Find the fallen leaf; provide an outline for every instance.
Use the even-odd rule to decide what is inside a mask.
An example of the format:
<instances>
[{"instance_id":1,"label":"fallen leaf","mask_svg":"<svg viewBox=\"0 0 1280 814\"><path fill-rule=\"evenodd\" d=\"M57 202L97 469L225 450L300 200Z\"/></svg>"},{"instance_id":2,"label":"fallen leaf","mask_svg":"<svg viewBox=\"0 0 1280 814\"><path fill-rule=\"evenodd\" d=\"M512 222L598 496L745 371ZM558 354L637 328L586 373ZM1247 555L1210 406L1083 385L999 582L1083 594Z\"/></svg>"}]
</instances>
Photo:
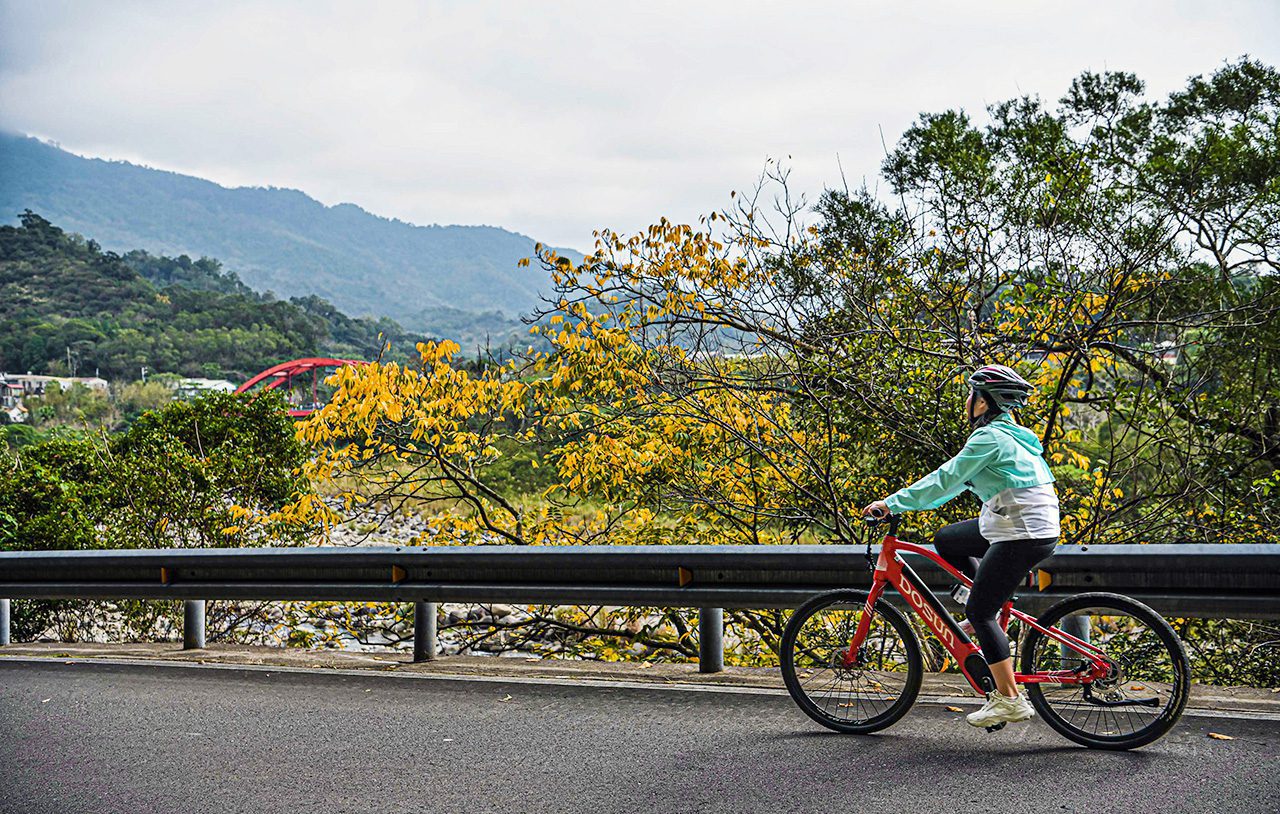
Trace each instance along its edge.
<instances>
[{"instance_id":1,"label":"fallen leaf","mask_svg":"<svg viewBox=\"0 0 1280 814\"><path fill-rule=\"evenodd\" d=\"M1272 693L1280 693L1280 687L1276 687L1278 688L1273 688L1269 691Z\"/></svg>"},{"instance_id":2,"label":"fallen leaf","mask_svg":"<svg viewBox=\"0 0 1280 814\"><path fill-rule=\"evenodd\" d=\"M507 694L504 698L500 699L500 702L508 702L512 700L513 696Z\"/></svg>"},{"instance_id":3,"label":"fallen leaf","mask_svg":"<svg viewBox=\"0 0 1280 814\"><path fill-rule=\"evenodd\" d=\"M959 713L963 712L963 709L955 706L946 706L945 709L952 712Z\"/></svg>"},{"instance_id":4,"label":"fallen leaf","mask_svg":"<svg viewBox=\"0 0 1280 814\"><path fill-rule=\"evenodd\" d=\"M640 665L640 669L649 669L654 665L650 662L642 662Z\"/></svg>"},{"instance_id":5,"label":"fallen leaf","mask_svg":"<svg viewBox=\"0 0 1280 814\"><path fill-rule=\"evenodd\" d=\"M1209 732L1208 737L1213 739L1220 740L1234 740L1234 737L1226 735L1213 732Z\"/></svg>"}]
</instances>

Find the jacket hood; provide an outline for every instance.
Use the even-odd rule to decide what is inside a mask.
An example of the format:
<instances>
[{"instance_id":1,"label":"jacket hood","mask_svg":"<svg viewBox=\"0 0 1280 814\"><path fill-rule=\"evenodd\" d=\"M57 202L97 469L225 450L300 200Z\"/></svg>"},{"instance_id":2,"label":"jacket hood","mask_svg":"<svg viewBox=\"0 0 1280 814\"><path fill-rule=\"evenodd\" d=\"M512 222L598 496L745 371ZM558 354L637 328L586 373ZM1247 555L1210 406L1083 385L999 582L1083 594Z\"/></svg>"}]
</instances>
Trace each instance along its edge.
<instances>
[{"instance_id":1,"label":"jacket hood","mask_svg":"<svg viewBox=\"0 0 1280 814\"><path fill-rule=\"evenodd\" d=\"M1002 413L985 426L985 428L1000 432L1013 440L1029 452L1038 456L1043 455L1044 449L1040 440L1034 432L1027 428L1020 425L1007 413Z\"/></svg>"}]
</instances>

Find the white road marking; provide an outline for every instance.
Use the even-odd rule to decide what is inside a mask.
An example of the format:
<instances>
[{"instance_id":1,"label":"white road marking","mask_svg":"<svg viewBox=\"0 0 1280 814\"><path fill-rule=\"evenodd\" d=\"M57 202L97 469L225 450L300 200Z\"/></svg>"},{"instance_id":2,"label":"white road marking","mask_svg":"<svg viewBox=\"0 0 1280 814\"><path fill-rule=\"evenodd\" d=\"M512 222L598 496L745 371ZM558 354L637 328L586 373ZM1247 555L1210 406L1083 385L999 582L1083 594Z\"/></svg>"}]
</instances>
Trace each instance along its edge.
<instances>
[{"instance_id":1,"label":"white road marking","mask_svg":"<svg viewBox=\"0 0 1280 814\"><path fill-rule=\"evenodd\" d=\"M154 666L203 670L243 671L271 674L317 674L369 678L527 684L549 686L612 688L673 692L692 692L749 695L788 696L786 689L761 687L584 678L531 676L499 676L441 673L388 672L379 670L282 666L178 661L154 659L95 658L58 661L63 664L103 664L115 666ZM1189 717L1280 721L1280 713L1257 710L1216 710L1187 707L1182 715ZM915 702L932 706L967 705L980 706L982 700L977 697L937 696L922 697ZM55 659L36 656L0 655L0 661L51 664ZM1266 704L1280 706L1280 702L1261 701Z\"/></svg>"}]
</instances>

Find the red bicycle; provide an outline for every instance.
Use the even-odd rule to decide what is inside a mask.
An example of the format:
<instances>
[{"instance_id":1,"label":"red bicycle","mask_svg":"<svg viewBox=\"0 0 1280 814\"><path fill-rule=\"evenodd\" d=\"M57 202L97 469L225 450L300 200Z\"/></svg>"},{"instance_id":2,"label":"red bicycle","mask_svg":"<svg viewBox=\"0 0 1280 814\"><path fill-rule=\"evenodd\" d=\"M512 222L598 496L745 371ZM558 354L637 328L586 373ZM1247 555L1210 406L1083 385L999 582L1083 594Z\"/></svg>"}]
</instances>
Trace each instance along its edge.
<instances>
[{"instance_id":1,"label":"red bicycle","mask_svg":"<svg viewBox=\"0 0 1280 814\"><path fill-rule=\"evenodd\" d=\"M905 715L918 696L926 664L916 626L884 596L890 584L942 647L929 649L930 670L945 669L948 656L980 696L994 689L994 681L980 651L936 596L901 557L905 551L929 558L967 589L973 582L929 549L897 539L898 516L869 520L871 526L887 521L888 529L873 567L869 531L866 557L874 572L871 590L837 590L813 598L796 610L786 626L781 645L782 672L789 692L802 710L821 725L840 732L871 733L888 727ZM1034 619L1006 602L998 620L1008 634L1015 624L1016 677L1042 720L1074 742L1100 749L1132 749L1155 741L1175 726L1188 700L1191 668L1181 641L1167 622L1147 605L1120 594L1093 592L1065 598Z\"/></svg>"}]
</instances>

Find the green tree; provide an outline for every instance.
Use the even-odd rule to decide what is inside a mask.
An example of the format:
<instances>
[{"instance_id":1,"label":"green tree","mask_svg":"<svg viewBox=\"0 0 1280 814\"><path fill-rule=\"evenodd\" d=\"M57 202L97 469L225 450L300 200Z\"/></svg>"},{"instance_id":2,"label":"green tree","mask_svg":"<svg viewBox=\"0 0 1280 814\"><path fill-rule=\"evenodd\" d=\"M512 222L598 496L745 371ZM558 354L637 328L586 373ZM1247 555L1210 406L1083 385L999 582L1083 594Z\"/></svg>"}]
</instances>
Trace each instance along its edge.
<instances>
[{"instance_id":1,"label":"green tree","mask_svg":"<svg viewBox=\"0 0 1280 814\"><path fill-rule=\"evenodd\" d=\"M144 413L151 410L159 410L174 399L174 389L165 382L154 380L145 382L132 382L121 388L116 402L122 418L126 424L131 423Z\"/></svg>"},{"instance_id":2,"label":"green tree","mask_svg":"<svg viewBox=\"0 0 1280 814\"><path fill-rule=\"evenodd\" d=\"M957 392L948 382L953 374L986 361L1018 362L1043 390L1025 417L1041 432L1063 486L1069 538L1080 541L1272 540L1280 505L1252 485L1280 465L1280 345L1276 250L1280 195L1280 73L1244 59L1191 82L1161 103L1142 99L1143 83L1130 74L1083 74L1055 109L1029 97L993 105L983 127L959 111L923 115L891 151L882 168L898 203L885 205L867 190L827 192L818 206L817 249L788 265L800 290L813 293L825 318L811 322L813 337L846 336L835 378L856 398L847 426L858 413L875 418L862 438L895 482L923 472L957 446L961 430L944 408ZM914 402L884 383L918 382ZM853 281L831 286L835 270L853 269Z\"/></svg>"},{"instance_id":3,"label":"green tree","mask_svg":"<svg viewBox=\"0 0 1280 814\"><path fill-rule=\"evenodd\" d=\"M175 402L141 415L124 433L111 440L106 449L108 465L118 485L112 509L111 540L114 545L159 547L178 546L234 546L259 544L264 541L299 542L314 530L276 515L283 506L312 492L308 483L298 472L306 457L281 398L272 391L255 398L231 394L212 394L187 402Z\"/></svg>"},{"instance_id":4,"label":"green tree","mask_svg":"<svg viewBox=\"0 0 1280 814\"><path fill-rule=\"evenodd\" d=\"M285 302L250 290L212 259L166 258L135 250L122 258L58 228L30 210L22 215L20 227L0 226L0 369L68 375L96 371L108 379L136 379L143 368L189 376L246 378L277 362L304 356L335 355L346 358L400 358L424 337L407 332L389 319L351 318L316 296Z\"/></svg>"},{"instance_id":5,"label":"green tree","mask_svg":"<svg viewBox=\"0 0 1280 814\"><path fill-rule=\"evenodd\" d=\"M307 454L295 438L293 426L278 395L269 392L256 399L219 393L188 402L173 402L143 414L119 436L76 434L63 431L24 447L0 452L0 550L25 550L197 546L242 546L301 543L316 531L285 510L289 504L314 495L307 481L297 473ZM16 636L28 637L48 628L55 613L63 613L65 635L72 635L92 604L19 603L16 610ZM142 605L117 605L128 613L151 614Z\"/></svg>"},{"instance_id":6,"label":"green tree","mask_svg":"<svg viewBox=\"0 0 1280 814\"><path fill-rule=\"evenodd\" d=\"M59 431L49 438L18 450L0 451L0 550L58 550L93 548L99 545L98 529L109 513L111 491L103 470L100 449L91 437ZM86 608L86 602L15 601L12 608L12 635L18 642L33 638L49 628L60 610Z\"/></svg>"},{"instance_id":7,"label":"green tree","mask_svg":"<svg viewBox=\"0 0 1280 814\"><path fill-rule=\"evenodd\" d=\"M27 398L24 402L37 426L61 425L77 427L83 429L106 426L112 423L114 410L106 392L77 383L65 388L51 382L42 395Z\"/></svg>"}]
</instances>

